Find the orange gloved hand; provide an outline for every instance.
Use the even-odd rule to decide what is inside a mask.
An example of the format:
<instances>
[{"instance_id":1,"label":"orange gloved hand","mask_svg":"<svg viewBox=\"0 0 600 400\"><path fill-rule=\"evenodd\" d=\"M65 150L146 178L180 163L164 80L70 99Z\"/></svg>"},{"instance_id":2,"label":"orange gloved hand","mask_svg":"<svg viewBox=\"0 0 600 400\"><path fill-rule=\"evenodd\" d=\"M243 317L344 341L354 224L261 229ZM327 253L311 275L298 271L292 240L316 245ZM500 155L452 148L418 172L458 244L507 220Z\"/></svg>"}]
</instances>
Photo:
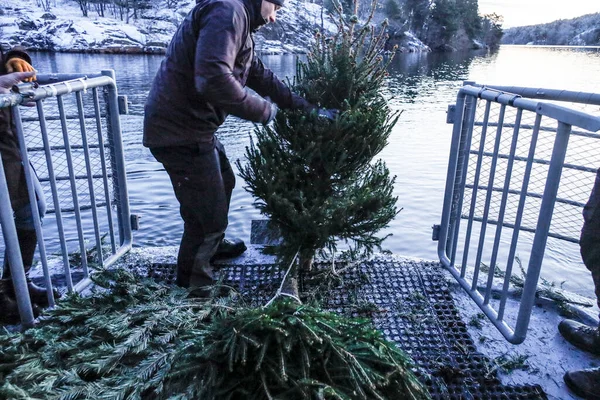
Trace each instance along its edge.
<instances>
[{"instance_id":1,"label":"orange gloved hand","mask_svg":"<svg viewBox=\"0 0 600 400\"><path fill-rule=\"evenodd\" d=\"M8 73L15 72L31 72L31 71L35 72L35 69L26 61L20 58L15 57L8 60L6 64L6 68ZM24 79L25 82L36 80L35 74L33 77Z\"/></svg>"}]
</instances>

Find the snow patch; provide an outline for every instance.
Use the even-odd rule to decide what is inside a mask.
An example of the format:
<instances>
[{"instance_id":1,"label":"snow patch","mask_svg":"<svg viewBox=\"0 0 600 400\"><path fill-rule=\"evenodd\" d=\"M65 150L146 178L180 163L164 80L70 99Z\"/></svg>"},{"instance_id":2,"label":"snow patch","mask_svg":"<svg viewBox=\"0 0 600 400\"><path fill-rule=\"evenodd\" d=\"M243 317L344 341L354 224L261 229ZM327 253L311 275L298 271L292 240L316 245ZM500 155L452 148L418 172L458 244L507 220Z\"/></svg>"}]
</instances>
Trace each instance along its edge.
<instances>
[{"instance_id":1,"label":"snow patch","mask_svg":"<svg viewBox=\"0 0 600 400\"><path fill-rule=\"evenodd\" d=\"M138 20L130 19L128 24L105 10L105 17L101 17L95 11L89 10L87 18L83 16L76 2L69 0L56 0L56 6L47 11L38 6L36 0L4 0L5 15L0 16L0 44L5 48L22 46L30 50L93 52L158 53L164 52L179 24L195 4L193 0L183 3L176 9L161 7L144 11ZM278 13L278 23L264 27L255 34L257 53L266 54L305 53L313 39L315 28L330 34L336 31L336 26L320 5L297 0L287 0L284 8Z\"/></svg>"}]
</instances>

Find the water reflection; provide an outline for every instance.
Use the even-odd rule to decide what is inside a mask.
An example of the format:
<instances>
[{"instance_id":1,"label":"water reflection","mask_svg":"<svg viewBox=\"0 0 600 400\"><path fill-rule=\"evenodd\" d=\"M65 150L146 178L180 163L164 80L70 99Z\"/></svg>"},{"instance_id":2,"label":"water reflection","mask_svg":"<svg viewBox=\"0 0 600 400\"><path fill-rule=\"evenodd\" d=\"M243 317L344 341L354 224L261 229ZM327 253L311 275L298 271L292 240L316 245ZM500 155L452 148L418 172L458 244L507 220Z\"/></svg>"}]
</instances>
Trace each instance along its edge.
<instances>
[{"instance_id":1,"label":"water reflection","mask_svg":"<svg viewBox=\"0 0 600 400\"><path fill-rule=\"evenodd\" d=\"M163 58L161 55L122 55L100 54L56 53L39 52L31 54L34 67L41 73L95 72L107 69L115 69L119 93L127 95L130 103L130 113L134 115L143 115L143 106L153 78Z\"/></svg>"}]
</instances>

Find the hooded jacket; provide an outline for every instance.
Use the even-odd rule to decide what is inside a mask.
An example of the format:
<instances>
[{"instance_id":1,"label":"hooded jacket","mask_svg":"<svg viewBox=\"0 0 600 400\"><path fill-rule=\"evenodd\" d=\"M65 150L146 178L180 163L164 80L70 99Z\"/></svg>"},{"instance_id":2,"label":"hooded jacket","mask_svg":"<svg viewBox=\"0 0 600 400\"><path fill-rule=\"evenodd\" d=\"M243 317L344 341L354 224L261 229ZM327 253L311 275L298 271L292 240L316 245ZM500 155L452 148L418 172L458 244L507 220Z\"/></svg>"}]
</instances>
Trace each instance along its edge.
<instances>
[{"instance_id":1,"label":"hooded jacket","mask_svg":"<svg viewBox=\"0 0 600 400\"><path fill-rule=\"evenodd\" d=\"M229 114L254 122L263 123L268 120L271 108L270 103L261 97L253 95L245 89L246 86L254 90L262 97L269 96L280 108L310 110L315 107L291 91L255 56L252 32L265 22L260 13L262 0L200 0L181 23L170 44L152 85L145 108L143 144L148 147L186 146L192 144L214 145L214 133Z\"/></svg>"},{"instance_id":2,"label":"hooded jacket","mask_svg":"<svg viewBox=\"0 0 600 400\"><path fill-rule=\"evenodd\" d=\"M27 188L22 164L18 140L15 127L12 118L11 107L5 107L0 109L0 152L8 186L11 203L13 211L29 203ZM6 75L6 63L13 58L20 58L31 64L31 59L25 51L19 48L14 48L4 55L0 48L0 75Z\"/></svg>"}]
</instances>

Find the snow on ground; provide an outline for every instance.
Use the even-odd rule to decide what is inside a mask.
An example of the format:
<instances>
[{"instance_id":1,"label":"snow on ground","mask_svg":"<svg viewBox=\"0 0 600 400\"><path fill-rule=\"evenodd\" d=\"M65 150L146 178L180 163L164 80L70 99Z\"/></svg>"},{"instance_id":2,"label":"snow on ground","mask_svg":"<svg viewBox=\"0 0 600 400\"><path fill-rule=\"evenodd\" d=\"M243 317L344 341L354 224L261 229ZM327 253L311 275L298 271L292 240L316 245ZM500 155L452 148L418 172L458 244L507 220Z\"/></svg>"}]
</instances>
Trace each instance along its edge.
<instances>
[{"instance_id":1,"label":"snow on ground","mask_svg":"<svg viewBox=\"0 0 600 400\"><path fill-rule=\"evenodd\" d=\"M572 400L579 399L566 386L562 378L567 371L585 369L600 366L600 358L585 352L568 343L559 333L558 325L563 318L559 309L555 303L540 298L533 308L526 339L522 344L514 345L508 342L487 318L483 318L480 309L448 272L448 278L454 301L463 321L467 324L469 333L475 342L478 350L492 360L496 360L502 383L508 385L539 384L544 390L550 400ZM571 311L578 317L574 317L591 326L598 326L598 307L586 309L571 307ZM508 317L517 315L519 303L509 298L506 312ZM505 366L513 365L512 367L502 368L503 362Z\"/></svg>"},{"instance_id":2,"label":"snow on ground","mask_svg":"<svg viewBox=\"0 0 600 400\"><path fill-rule=\"evenodd\" d=\"M4 11L0 16L0 43L5 49L19 45L31 50L96 52L100 51L130 53L148 53L164 51L177 27L196 1L191 0L176 9L168 9L164 7L144 11L138 20L130 19L128 24L106 10L105 17L100 17L96 11L90 10L87 17L83 16L77 3L72 0L55 0L56 4L47 12L37 5L37 0L0 0L0 9ZM315 29L320 29L329 32L335 31L335 25L319 5L298 0L288 0L278 16L278 22L273 26L264 27L255 35L258 52L274 54L293 53L304 53L312 40Z\"/></svg>"}]
</instances>

